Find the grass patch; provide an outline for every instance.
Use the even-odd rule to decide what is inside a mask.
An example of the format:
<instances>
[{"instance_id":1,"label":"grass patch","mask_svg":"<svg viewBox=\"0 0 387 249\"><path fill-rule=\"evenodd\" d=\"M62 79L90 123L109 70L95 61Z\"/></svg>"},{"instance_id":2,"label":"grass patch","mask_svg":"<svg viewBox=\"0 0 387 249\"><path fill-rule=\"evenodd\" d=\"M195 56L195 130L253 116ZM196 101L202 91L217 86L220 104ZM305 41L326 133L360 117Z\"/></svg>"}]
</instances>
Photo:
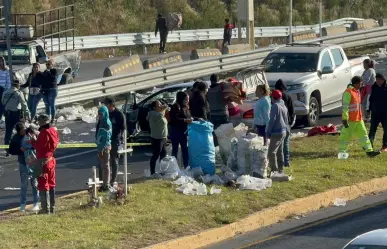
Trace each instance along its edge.
<instances>
[{"instance_id":1,"label":"grass patch","mask_svg":"<svg viewBox=\"0 0 387 249\"><path fill-rule=\"evenodd\" d=\"M130 193L129 202L123 206L118 206L105 203L101 209L90 209L83 207L87 202L86 195L58 201L57 214L52 216L44 216L12 214L7 216L0 217L0 234L1 248L29 248L33 247L45 249L64 248L140 248L144 246L190 234L231 223L265 208L274 206L282 202L306 196L338 187L349 185L387 175L387 168L385 162L387 155L382 155L372 159L367 158L358 144L352 146L349 160L337 160L337 154L338 136L323 136L293 140L291 144L293 153L292 166L288 171L295 178L292 182L280 183L274 183L272 188L261 192L243 191L222 187L223 191L220 195L210 196L185 196L175 191L175 186L168 182L157 180L134 184ZM378 142L382 139L379 133Z\"/></svg>"}]
</instances>

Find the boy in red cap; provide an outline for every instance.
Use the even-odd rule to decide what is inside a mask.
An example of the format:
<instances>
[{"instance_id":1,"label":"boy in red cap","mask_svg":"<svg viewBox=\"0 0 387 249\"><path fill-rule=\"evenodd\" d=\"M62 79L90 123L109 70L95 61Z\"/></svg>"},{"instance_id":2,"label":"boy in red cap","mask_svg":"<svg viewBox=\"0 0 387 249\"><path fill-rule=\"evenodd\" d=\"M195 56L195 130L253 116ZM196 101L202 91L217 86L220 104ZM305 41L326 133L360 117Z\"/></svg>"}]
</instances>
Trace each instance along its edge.
<instances>
[{"instance_id":1,"label":"boy in red cap","mask_svg":"<svg viewBox=\"0 0 387 249\"><path fill-rule=\"evenodd\" d=\"M283 150L284 142L287 132L289 132L288 111L282 98L282 92L278 90L274 90L271 95L272 97L272 103L270 115L270 120L266 131L267 135L270 139L268 155L269 159L269 165L271 169L271 175L272 177L278 174L283 174L284 162L284 154Z\"/></svg>"}]
</instances>

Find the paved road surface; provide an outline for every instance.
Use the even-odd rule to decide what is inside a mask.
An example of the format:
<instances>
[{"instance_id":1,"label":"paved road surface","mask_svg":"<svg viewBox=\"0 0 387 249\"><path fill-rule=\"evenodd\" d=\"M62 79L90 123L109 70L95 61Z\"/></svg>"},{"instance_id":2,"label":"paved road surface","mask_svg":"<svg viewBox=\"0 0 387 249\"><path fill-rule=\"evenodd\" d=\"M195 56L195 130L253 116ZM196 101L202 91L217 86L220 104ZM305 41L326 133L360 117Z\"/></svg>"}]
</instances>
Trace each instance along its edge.
<instances>
[{"instance_id":1,"label":"paved road surface","mask_svg":"<svg viewBox=\"0 0 387 249\"><path fill-rule=\"evenodd\" d=\"M91 177L91 167L97 165L97 161L95 151L91 149L59 149L55 155L58 161L57 170L57 189L58 195L62 195L73 192L85 189L87 179ZM0 157L0 210L16 207L19 205L19 191L6 191L3 189L9 187L14 188L19 188L19 173L15 157L5 159ZM94 128L95 124L88 124L79 122L77 123L62 123L58 124L58 129L61 136L61 141L66 141L70 143L76 143L77 141L81 143L90 143L94 142L94 132L90 130ZM144 169L148 168L148 162L150 158L145 154L150 152L149 148L135 147L133 155L128 157L129 172L132 174L129 176L131 180L137 179L141 179L143 176ZM330 123L337 124L340 122L340 115L339 111L334 111L323 117L320 122L323 126ZM73 132L69 135L63 135L61 130L65 127L68 127ZM0 132L0 137L3 138L3 132ZM89 135L79 135L83 133L89 133ZM300 131L298 128L294 132ZM123 171L122 166L120 171Z\"/></svg>"},{"instance_id":2,"label":"paved road surface","mask_svg":"<svg viewBox=\"0 0 387 249\"><path fill-rule=\"evenodd\" d=\"M102 60L85 60L81 62L81 66L80 68L79 75L75 78L75 82L78 82L90 80L101 78L103 77L103 73L106 67L108 67L113 64L118 62L123 59L125 58L123 57L119 57L115 58ZM185 61L190 60L190 51L187 51L182 53L183 60ZM143 61L152 57L156 56L158 55L141 55L140 57L141 61Z\"/></svg>"},{"instance_id":3,"label":"paved road surface","mask_svg":"<svg viewBox=\"0 0 387 249\"><path fill-rule=\"evenodd\" d=\"M357 236L366 232L387 227L387 221L385 218L387 215L387 193L385 192L380 195L364 197L347 203L347 207L332 207L309 214L305 217L298 220L295 219L276 224L270 227L256 231L222 242L218 244L206 247L206 249L272 249L340 249Z\"/></svg>"}]
</instances>

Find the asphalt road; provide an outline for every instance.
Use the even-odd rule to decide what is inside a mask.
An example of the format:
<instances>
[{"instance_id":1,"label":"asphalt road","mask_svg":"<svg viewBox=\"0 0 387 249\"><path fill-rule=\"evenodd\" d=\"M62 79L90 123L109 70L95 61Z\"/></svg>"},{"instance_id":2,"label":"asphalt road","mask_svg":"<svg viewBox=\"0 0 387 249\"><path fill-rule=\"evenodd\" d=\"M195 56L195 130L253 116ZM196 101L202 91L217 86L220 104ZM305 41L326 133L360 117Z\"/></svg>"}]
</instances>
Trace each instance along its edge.
<instances>
[{"instance_id":1,"label":"asphalt road","mask_svg":"<svg viewBox=\"0 0 387 249\"><path fill-rule=\"evenodd\" d=\"M75 82L78 82L90 80L101 78L103 77L103 73L106 67L108 67L124 59L124 57L118 57L109 59L101 60L85 60L81 61L81 64L79 74L75 79ZM187 51L182 53L182 57L184 61L190 60L190 51ZM141 55L140 58L142 62L147 59L158 55Z\"/></svg>"},{"instance_id":2,"label":"asphalt road","mask_svg":"<svg viewBox=\"0 0 387 249\"><path fill-rule=\"evenodd\" d=\"M58 195L63 195L85 189L87 180L92 177L91 166L97 166L96 152L92 149L60 149L56 152L57 164L57 191ZM9 158L0 158L0 211L19 206L19 190L4 190L7 188L20 188L19 174L17 162L15 157ZM89 124L82 122L68 122L66 123L59 123L57 126L62 143L93 143L95 132L91 130L95 127L95 124ZM128 170L131 174L128 176L131 181L143 179L143 171L149 167L149 148L145 147L135 147L132 156L128 156ZM338 110L325 114L320 121L320 125L326 125L330 123L337 124L340 122L340 112ZM72 132L68 135L63 135L62 131L64 127L68 127ZM294 133L302 131L299 127L293 130ZM3 137L3 131L0 131L0 137ZM123 167L121 166L120 171L123 171Z\"/></svg>"},{"instance_id":3,"label":"asphalt road","mask_svg":"<svg viewBox=\"0 0 387 249\"><path fill-rule=\"evenodd\" d=\"M385 218L387 214L387 193L385 192L379 195L367 196L347 203L346 207L331 207L317 211L297 219L293 219L256 231L243 235L206 247L206 249L285 249L341 249L350 241L358 235L377 229L387 228L387 221Z\"/></svg>"}]
</instances>

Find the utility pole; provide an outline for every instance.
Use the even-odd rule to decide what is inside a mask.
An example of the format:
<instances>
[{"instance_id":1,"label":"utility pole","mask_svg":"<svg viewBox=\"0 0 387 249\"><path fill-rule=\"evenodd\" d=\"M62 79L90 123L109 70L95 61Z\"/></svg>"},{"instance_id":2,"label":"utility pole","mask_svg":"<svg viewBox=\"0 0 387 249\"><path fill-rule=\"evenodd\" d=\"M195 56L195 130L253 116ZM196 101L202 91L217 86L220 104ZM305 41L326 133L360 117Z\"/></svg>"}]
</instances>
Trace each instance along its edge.
<instances>
[{"instance_id":1,"label":"utility pole","mask_svg":"<svg viewBox=\"0 0 387 249\"><path fill-rule=\"evenodd\" d=\"M319 0L319 28L320 40L322 40L322 17L323 5L322 0Z\"/></svg>"},{"instance_id":2,"label":"utility pole","mask_svg":"<svg viewBox=\"0 0 387 249\"><path fill-rule=\"evenodd\" d=\"M4 11L4 15L6 34L6 39L8 55L8 64L10 75L10 79L12 83L13 81L12 60L11 43L10 35L10 31L9 24L11 15L10 15L12 3L12 0L3 0Z\"/></svg>"},{"instance_id":3,"label":"utility pole","mask_svg":"<svg viewBox=\"0 0 387 249\"><path fill-rule=\"evenodd\" d=\"M290 45L293 41L292 26L293 26L292 21L293 5L293 0L288 0L290 1L289 6L290 10L289 17L289 43Z\"/></svg>"}]
</instances>

